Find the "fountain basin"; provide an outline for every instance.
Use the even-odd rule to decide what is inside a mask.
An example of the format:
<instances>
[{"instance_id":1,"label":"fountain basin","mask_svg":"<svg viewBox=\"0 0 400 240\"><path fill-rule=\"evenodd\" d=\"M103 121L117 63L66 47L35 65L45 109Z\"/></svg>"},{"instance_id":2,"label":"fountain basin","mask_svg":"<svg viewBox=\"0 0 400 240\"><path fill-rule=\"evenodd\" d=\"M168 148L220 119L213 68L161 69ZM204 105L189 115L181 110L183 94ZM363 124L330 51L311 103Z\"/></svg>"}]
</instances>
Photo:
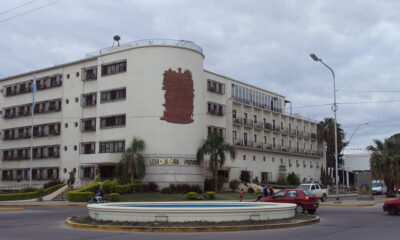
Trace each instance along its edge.
<instances>
[{"instance_id":1,"label":"fountain basin","mask_svg":"<svg viewBox=\"0 0 400 240\"><path fill-rule=\"evenodd\" d=\"M110 221L147 222L218 222L245 221L259 221L290 218L295 215L295 204L283 203L253 202L205 202L129 202L117 203L91 204L87 206L89 211L89 216L96 220Z\"/></svg>"}]
</instances>

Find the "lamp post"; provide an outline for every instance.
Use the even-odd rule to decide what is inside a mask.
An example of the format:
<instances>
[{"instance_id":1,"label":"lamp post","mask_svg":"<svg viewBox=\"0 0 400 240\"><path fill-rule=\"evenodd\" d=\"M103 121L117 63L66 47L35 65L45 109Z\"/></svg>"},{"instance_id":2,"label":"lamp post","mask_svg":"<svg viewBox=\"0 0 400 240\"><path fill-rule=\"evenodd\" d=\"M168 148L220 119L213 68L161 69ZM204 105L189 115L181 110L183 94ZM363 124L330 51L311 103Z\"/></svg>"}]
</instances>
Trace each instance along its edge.
<instances>
[{"instance_id":1,"label":"lamp post","mask_svg":"<svg viewBox=\"0 0 400 240\"><path fill-rule=\"evenodd\" d=\"M358 130L361 125L367 125L370 123L366 122L365 123L361 123L357 125L357 126L351 135L347 143L349 144L351 140L355 134ZM343 161L343 169L342 167L343 173L342 179L343 183L343 194L344 192L344 179L345 181L344 172L344 167L345 165ZM341 154L344 150L344 147L341 152Z\"/></svg>"},{"instance_id":2,"label":"lamp post","mask_svg":"<svg viewBox=\"0 0 400 240\"><path fill-rule=\"evenodd\" d=\"M331 71L333 78L333 84L334 98L334 102L331 108L331 109L334 113L334 123L335 151L335 170L336 196L336 201L339 201L339 190L338 179L339 181L338 172L338 155L337 136L337 118L336 113L338 109L336 101L336 91L335 78L335 74L331 67L330 67L322 61L323 60L319 58L314 54L313 53L309 55L314 61L319 62L321 63Z\"/></svg>"}]
</instances>

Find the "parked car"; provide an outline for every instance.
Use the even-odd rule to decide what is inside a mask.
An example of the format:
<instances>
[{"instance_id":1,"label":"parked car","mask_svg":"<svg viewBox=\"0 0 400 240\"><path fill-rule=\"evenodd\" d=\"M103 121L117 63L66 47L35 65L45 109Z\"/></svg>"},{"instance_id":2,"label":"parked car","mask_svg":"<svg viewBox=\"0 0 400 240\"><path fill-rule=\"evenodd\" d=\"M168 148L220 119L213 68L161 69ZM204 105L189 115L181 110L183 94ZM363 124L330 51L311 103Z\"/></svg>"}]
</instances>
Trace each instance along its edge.
<instances>
[{"instance_id":1,"label":"parked car","mask_svg":"<svg viewBox=\"0 0 400 240\"><path fill-rule=\"evenodd\" d=\"M399 213L400 209L400 198L398 199L390 200L385 202L383 206L383 210L388 212L389 215L397 215Z\"/></svg>"},{"instance_id":2,"label":"parked car","mask_svg":"<svg viewBox=\"0 0 400 240\"><path fill-rule=\"evenodd\" d=\"M385 184L383 180L375 180L373 181L372 182L372 193L375 194L386 194L387 190L387 186Z\"/></svg>"},{"instance_id":3,"label":"parked car","mask_svg":"<svg viewBox=\"0 0 400 240\"><path fill-rule=\"evenodd\" d=\"M309 191L315 196L323 202L327 201L328 191L327 189L322 187L320 184L314 183L310 183L308 184L301 184L296 188L308 191Z\"/></svg>"},{"instance_id":4,"label":"parked car","mask_svg":"<svg viewBox=\"0 0 400 240\"><path fill-rule=\"evenodd\" d=\"M311 214L315 213L318 207L319 207L319 203L318 198L315 197L311 192L302 190L303 189L286 189L281 191L280 191L269 197L258 200L261 202L273 202L288 203L292 203L297 205L296 210L295 208L296 213L305 213L305 210L306 211Z\"/></svg>"}]
</instances>

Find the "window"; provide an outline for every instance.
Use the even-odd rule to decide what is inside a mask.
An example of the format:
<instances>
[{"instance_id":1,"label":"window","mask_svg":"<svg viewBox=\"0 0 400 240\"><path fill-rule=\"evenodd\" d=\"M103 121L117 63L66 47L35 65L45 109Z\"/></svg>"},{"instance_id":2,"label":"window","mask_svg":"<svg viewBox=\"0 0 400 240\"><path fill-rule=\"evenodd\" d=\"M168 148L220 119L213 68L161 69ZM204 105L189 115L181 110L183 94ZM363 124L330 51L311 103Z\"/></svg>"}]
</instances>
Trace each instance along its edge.
<instances>
[{"instance_id":1,"label":"window","mask_svg":"<svg viewBox=\"0 0 400 240\"><path fill-rule=\"evenodd\" d=\"M88 93L90 94L86 94L82 95L82 99L81 104L83 107L87 107L96 106L96 102L97 94L95 93Z\"/></svg>"},{"instance_id":2,"label":"window","mask_svg":"<svg viewBox=\"0 0 400 240\"><path fill-rule=\"evenodd\" d=\"M113 63L105 65L102 65L101 68L102 72L102 76L105 76L127 71L127 62L125 61L120 61L122 62Z\"/></svg>"},{"instance_id":3,"label":"window","mask_svg":"<svg viewBox=\"0 0 400 240\"><path fill-rule=\"evenodd\" d=\"M95 142L84 142L86 143L81 143L81 154L94 154L95 152Z\"/></svg>"},{"instance_id":4,"label":"window","mask_svg":"<svg viewBox=\"0 0 400 240\"><path fill-rule=\"evenodd\" d=\"M257 115L255 115L253 116L254 122L255 123L257 123Z\"/></svg>"},{"instance_id":5,"label":"window","mask_svg":"<svg viewBox=\"0 0 400 240\"><path fill-rule=\"evenodd\" d=\"M254 134L254 142L257 142L257 136L258 135Z\"/></svg>"},{"instance_id":6,"label":"window","mask_svg":"<svg viewBox=\"0 0 400 240\"><path fill-rule=\"evenodd\" d=\"M257 156L253 155L253 161L256 161L256 157Z\"/></svg>"},{"instance_id":7,"label":"window","mask_svg":"<svg viewBox=\"0 0 400 240\"><path fill-rule=\"evenodd\" d=\"M207 90L211 92L221 94L225 94L225 85L223 84L209 79L208 81L207 79Z\"/></svg>"},{"instance_id":8,"label":"window","mask_svg":"<svg viewBox=\"0 0 400 240\"><path fill-rule=\"evenodd\" d=\"M297 192L295 191L288 191L288 194L287 194L289 198L296 198L297 196Z\"/></svg>"},{"instance_id":9,"label":"window","mask_svg":"<svg viewBox=\"0 0 400 240\"><path fill-rule=\"evenodd\" d=\"M263 161L265 162L266 161L266 157L264 155L263 157Z\"/></svg>"},{"instance_id":10,"label":"window","mask_svg":"<svg viewBox=\"0 0 400 240\"><path fill-rule=\"evenodd\" d=\"M225 106L214 102L208 102L208 113L213 115L224 116L225 114Z\"/></svg>"},{"instance_id":11,"label":"window","mask_svg":"<svg viewBox=\"0 0 400 240\"><path fill-rule=\"evenodd\" d=\"M237 113L236 110L232 110L232 118L235 119L236 119L237 114L236 116Z\"/></svg>"},{"instance_id":12,"label":"window","mask_svg":"<svg viewBox=\"0 0 400 240\"><path fill-rule=\"evenodd\" d=\"M264 136L264 144L267 144L267 136Z\"/></svg>"},{"instance_id":13,"label":"window","mask_svg":"<svg viewBox=\"0 0 400 240\"><path fill-rule=\"evenodd\" d=\"M210 136L212 133L216 133L224 137L225 137L225 128L223 128L212 126L208 126L208 129L207 127L208 133L207 131L208 135L206 136Z\"/></svg>"},{"instance_id":14,"label":"window","mask_svg":"<svg viewBox=\"0 0 400 240\"><path fill-rule=\"evenodd\" d=\"M233 139L236 139L237 137L237 132L235 131L232 132Z\"/></svg>"},{"instance_id":15,"label":"window","mask_svg":"<svg viewBox=\"0 0 400 240\"><path fill-rule=\"evenodd\" d=\"M246 155L243 155L243 160L246 160Z\"/></svg>"},{"instance_id":16,"label":"window","mask_svg":"<svg viewBox=\"0 0 400 240\"><path fill-rule=\"evenodd\" d=\"M92 131L96 131L96 118L91 118L87 119L82 119L81 122L81 131L83 132Z\"/></svg>"},{"instance_id":17,"label":"window","mask_svg":"<svg viewBox=\"0 0 400 240\"><path fill-rule=\"evenodd\" d=\"M125 141L114 141L112 142L101 142L99 143L100 149L99 153L112 153L123 152L125 149Z\"/></svg>"},{"instance_id":18,"label":"window","mask_svg":"<svg viewBox=\"0 0 400 240\"><path fill-rule=\"evenodd\" d=\"M125 113L124 115L112 116L106 117L102 117L100 120L100 127L103 128L109 127L124 126L126 122L126 118Z\"/></svg>"},{"instance_id":19,"label":"window","mask_svg":"<svg viewBox=\"0 0 400 240\"><path fill-rule=\"evenodd\" d=\"M91 80L96 80L97 78L97 66L94 67L83 69L83 76L82 80L84 81Z\"/></svg>"},{"instance_id":20,"label":"window","mask_svg":"<svg viewBox=\"0 0 400 240\"><path fill-rule=\"evenodd\" d=\"M126 99L126 90L125 88L123 89L118 89L109 91L101 92L101 103L113 101Z\"/></svg>"},{"instance_id":21,"label":"window","mask_svg":"<svg viewBox=\"0 0 400 240\"><path fill-rule=\"evenodd\" d=\"M283 198L284 197L286 192L285 191L281 191L279 192L275 194L274 193L274 198Z\"/></svg>"}]
</instances>

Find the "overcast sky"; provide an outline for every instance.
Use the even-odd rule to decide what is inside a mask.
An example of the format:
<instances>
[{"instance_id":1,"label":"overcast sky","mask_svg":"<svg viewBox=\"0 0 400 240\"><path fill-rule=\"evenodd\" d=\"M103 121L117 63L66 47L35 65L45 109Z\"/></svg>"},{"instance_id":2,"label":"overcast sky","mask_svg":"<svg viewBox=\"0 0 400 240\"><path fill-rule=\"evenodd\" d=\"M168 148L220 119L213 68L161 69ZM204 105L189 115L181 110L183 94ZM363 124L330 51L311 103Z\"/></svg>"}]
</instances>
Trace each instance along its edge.
<instances>
[{"instance_id":1,"label":"overcast sky","mask_svg":"<svg viewBox=\"0 0 400 240\"><path fill-rule=\"evenodd\" d=\"M331 72L320 63L312 61L308 54L315 53L336 72L337 102L350 104L339 104L338 121L344 128L348 139L359 123L369 122L369 125L362 125L352 139L350 145L363 147L372 144L372 139L383 139L400 132L400 1L354 0L350 1L282 0L237 1L197 0L153 0L149 1L119 0L16 0L0 2L0 78L83 58L85 54L112 45L112 35L121 35L121 43L147 38L166 38L191 40L202 47L205 55L205 69L231 77L281 94L293 102L293 111L319 121L333 115L328 104L333 103L333 86ZM55 4L24 14L29 11L55 2ZM28 4L12 11L4 12L23 4Z\"/></svg>"}]
</instances>

